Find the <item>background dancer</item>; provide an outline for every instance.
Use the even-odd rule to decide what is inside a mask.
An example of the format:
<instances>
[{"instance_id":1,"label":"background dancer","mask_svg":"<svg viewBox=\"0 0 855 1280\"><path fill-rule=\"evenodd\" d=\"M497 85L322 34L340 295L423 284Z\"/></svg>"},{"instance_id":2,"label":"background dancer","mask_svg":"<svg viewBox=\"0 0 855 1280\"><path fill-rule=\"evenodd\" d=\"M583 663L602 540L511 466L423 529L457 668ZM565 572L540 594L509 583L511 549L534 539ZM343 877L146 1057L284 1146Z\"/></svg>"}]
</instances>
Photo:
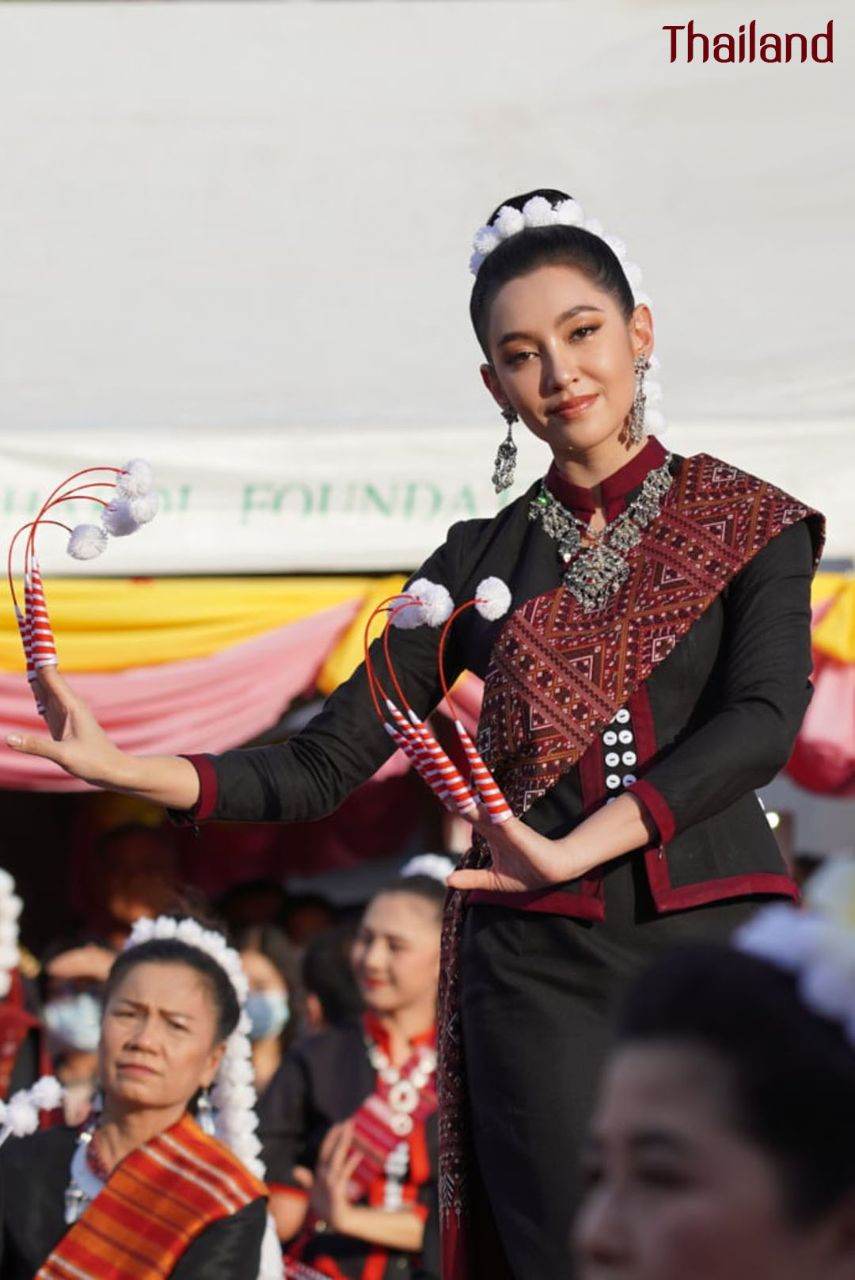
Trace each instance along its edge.
<instances>
[{"instance_id":1,"label":"background dancer","mask_svg":"<svg viewBox=\"0 0 855 1280\"><path fill-rule=\"evenodd\" d=\"M561 192L546 190L506 200L476 236L471 316L484 356L481 375L509 425L519 417L553 457L545 477L491 520L460 521L416 575L445 585L455 602L469 600L486 575L504 578L513 594L511 616L493 623L471 609L455 623L445 659L449 679L466 667L486 679L478 743L515 815L498 828L480 819L472 851L450 882L459 889L447 906L440 1012L441 1203L447 1280L484 1274L546 1280L568 1273L567 1236L579 1189L577 1160L609 1034L613 1005L630 978L658 951L684 937L724 937L765 897L797 894L754 791L784 766L810 697L810 582L823 544L823 518L780 490L707 455L669 455L657 439L659 386L645 381L654 344L653 316L624 248ZM306 821L331 811L389 755L392 744L375 715L363 666L287 744L199 757L130 757L117 750L60 675L48 670L39 686L53 737L16 739L16 748L42 755L91 782L148 797L199 819ZM424 716L441 698L434 631L395 631L390 646L409 703ZM514 447L507 437L496 460L497 489L509 483Z\"/></svg>"},{"instance_id":2,"label":"background dancer","mask_svg":"<svg viewBox=\"0 0 855 1280\"><path fill-rule=\"evenodd\" d=\"M260 1269L267 1222L265 1186L244 1160L209 1133L207 1090L216 1080L239 1020L242 996L234 987L240 961L219 935L203 929L194 921L168 921L155 933L147 919L137 927L137 940L116 960L107 985L99 1054L99 1081L103 1100L83 1126L52 1128L6 1143L0 1152L2 1187L2 1235L0 1273L2 1280L64 1280L68 1275L94 1280L107 1275L137 1280L255 1280L278 1273ZM223 1080L218 1100L238 1130L249 1116L240 1098L236 1107L229 1106L230 1082Z\"/></svg>"},{"instance_id":3,"label":"background dancer","mask_svg":"<svg viewBox=\"0 0 855 1280\"><path fill-rule=\"evenodd\" d=\"M353 966L366 1009L363 1016L305 1039L292 1049L268 1089L260 1111L264 1159L271 1188L271 1204L291 1259L298 1259L339 1280L439 1279L429 1260L437 1258L436 1221L429 1218L437 1184L436 1006L444 884L427 876L415 875L395 880L375 894L365 909L352 949Z\"/></svg>"}]
</instances>

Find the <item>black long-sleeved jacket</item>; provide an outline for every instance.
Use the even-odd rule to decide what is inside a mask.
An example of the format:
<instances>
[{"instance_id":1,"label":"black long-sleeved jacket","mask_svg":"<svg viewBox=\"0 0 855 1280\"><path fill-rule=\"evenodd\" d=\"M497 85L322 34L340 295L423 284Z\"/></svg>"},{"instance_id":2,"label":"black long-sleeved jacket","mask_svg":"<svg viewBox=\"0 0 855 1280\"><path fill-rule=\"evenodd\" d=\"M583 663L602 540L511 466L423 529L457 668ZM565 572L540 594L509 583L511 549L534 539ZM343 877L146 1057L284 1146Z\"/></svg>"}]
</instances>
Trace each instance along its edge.
<instances>
[{"instance_id":1,"label":"black long-sleeved jacket","mask_svg":"<svg viewBox=\"0 0 855 1280\"><path fill-rule=\"evenodd\" d=\"M553 837L565 834L607 797L629 789L645 804L657 827L659 839L643 852L653 897L660 910L673 910L749 893L797 894L754 790L773 779L788 758L811 695L810 592L820 521L801 519L771 539L733 578L571 769L525 813L524 822ZM363 666L332 695L312 723L286 744L191 758L200 773L201 791L194 817L232 820L312 820L328 814L387 758L393 748L372 708ZM511 587L513 607L559 586L562 570L553 541L527 516L535 485L495 518L459 522L414 576L445 583L455 601L469 599L484 576L497 575ZM425 627L392 635L393 655L409 701L419 714L427 714L442 698L436 667L437 633ZM445 666L450 680L466 667L483 678L501 621L488 623L472 609L456 622ZM607 520L613 519L638 493L645 475L665 457L661 446L652 438L644 450L600 486ZM604 911L599 872L538 898L536 908L600 919ZM558 479L558 497L574 506L574 487ZM584 490L578 490L580 511L585 511Z\"/></svg>"}]
</instances>

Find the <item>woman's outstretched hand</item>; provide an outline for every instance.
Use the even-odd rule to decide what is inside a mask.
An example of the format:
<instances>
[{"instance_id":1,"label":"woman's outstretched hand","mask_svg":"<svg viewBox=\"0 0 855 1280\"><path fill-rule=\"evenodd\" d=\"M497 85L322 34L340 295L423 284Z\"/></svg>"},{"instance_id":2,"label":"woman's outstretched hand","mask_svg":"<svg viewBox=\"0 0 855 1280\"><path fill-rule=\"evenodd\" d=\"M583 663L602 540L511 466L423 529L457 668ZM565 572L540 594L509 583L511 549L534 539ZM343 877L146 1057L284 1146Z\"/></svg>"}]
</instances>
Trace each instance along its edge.
<instances>
[{"instance_id":1,"label":"woman's outstretched hand","mask_svg":"<svg viewBox=\"0 0 855 1280\"><path fill-rule=\"evenodd\" d=\"M7 744L17 751L51 760L73 776L94 785L108 788L124 785L130 778L129 761L133 758L120 751L101 728L87 703L74 692L56 667L43 667L33 688L34 695L44 708L44 718L51 736L15 733L6 737Z\"/></svg>"},{"instance_id":2,"label":"woman's outstretched hand","mask_svg":"<svg viewBox=\"0 0 855 1280\"><path fill-rule=\"evenodd\" d=\"M137 796L168 808L185 811L192 809L199 796L200 784L197 772L190 760L177 756L137 756L121 751L105 733L85 700L75 693L55 667L41 668L34 690L35 698L44 706L44 717L51 736L15 733L8 735L5 742L14 750L51 760L71 775L95 786Z\"/></svg>"}]
</instances>

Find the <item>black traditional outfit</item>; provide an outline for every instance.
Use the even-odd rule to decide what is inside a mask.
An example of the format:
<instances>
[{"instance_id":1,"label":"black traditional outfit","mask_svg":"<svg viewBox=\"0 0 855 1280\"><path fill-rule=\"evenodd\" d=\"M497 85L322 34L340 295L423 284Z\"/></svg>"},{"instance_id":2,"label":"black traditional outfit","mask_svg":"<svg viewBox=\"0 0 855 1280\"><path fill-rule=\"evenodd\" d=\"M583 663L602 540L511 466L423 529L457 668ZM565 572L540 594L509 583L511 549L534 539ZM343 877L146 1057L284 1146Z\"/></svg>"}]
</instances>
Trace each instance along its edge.
<instances>
[{"instance_id":1,"label":"black traditional outfit","mask_svg":"<svg viewBox=\"0 0 855 1280\"><path fill-rule=\"evenodd\" d=\"M132 1153L119 1164L76 1222L66 1223L66 1199L81 1130L63 1126L45 1130L26 1138L10 1138L0 1150L0 1280L125 1280L257 1280L266 1221L266 1190L230 1152L204 1133L188 1116Z\"/></svg>"},{"instance_id":2,"label":"black traditional outfit","mask_svg":"<svg viewBox=\"0 0 855 1280\"><path fill-rule=\"evenodd\" d=\"M470 1280L484 1274L541 1280L569 1274L567 1239L577 1191L576 1152L587 1121L616 997L656 951L686 937L725 937L762 896L798 896L754 790L770 781L787 760L810 697L810 586L825 536L822 516L778 489L709 455L669 456L655 438L599 487L609 524L641 495L646 476L667 466L671 481L658 512L625 554L628 573L606 606L586 612L566 583L556 543L529 511L540 490L537 484L493 519L461 521L415 575L445 584L456 602L471 599L484 576L506 580L514 599L510 616L491 623L471 609L456 621L446 659L449 679L467 668L486 679L478 745L516 815L549 838L564 836L611 797L629 789L646 808L658 835L645 847L608 862L574 882L523 894L450 894L446 912L440 1012L441 1198L445 1280ZM193 758L201 779L197 818L303 820L327 814L389 755L390 744L372 712L364 669L360 668L302 733L283 745ZM425 628L393 635L393 655L410 704L423 716L440 700L435 633ZM588 520L593 509L590 491L568 484L552 467L545 484L559 502ZM478 837L463 865L487 865L487 848Z\"/></svg>"},{"instance_id":3,"label":"black traditional outfit","mask_svg":"<svg viewBox=\"0 0 855 1280\"><path fill-rule=\"evenodd\" d=\"M359 1022L325 1030L298 1043L288 1052L261 1101L260 1116L263 1154L270 1191L308 1198L292 1177L295 1165L314 1169L323 1140L332 1125L348 1119L354 1121L354 1142L364 1156L354 1176L353 1200L376 1209L412 1209L426 1225L426 1239L418 1254L392 1250L331 1231L310 1213L296 1240L285 1249L287 1258L337 1280L439 1280L435 1214L438 1141L435 1060L436 1028L412 1039L410 1060L386 1080L371 1059L372 1047L388 1055L388 1036L382 1024L368 1012Z\"/></svg>"}]
</instances>

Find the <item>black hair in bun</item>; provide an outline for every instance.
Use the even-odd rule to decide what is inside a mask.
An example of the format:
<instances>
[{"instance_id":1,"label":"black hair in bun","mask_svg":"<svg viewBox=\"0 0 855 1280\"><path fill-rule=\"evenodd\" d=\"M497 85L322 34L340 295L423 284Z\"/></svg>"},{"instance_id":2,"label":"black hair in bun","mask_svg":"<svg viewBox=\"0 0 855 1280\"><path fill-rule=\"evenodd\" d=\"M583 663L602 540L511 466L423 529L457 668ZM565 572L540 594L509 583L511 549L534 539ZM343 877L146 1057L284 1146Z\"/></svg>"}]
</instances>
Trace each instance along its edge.
<instances>
[{"instance_id":1,"label":"black hair in bun","mask_svg":"<svg viewBox=\"0 0 855 1280\"><path fill-rule=\"evenodd\" d=\"M603 239L579 226L554 225L527 228L503 241L490 252L478 270L470 300L470 315L476 335L486 357L490 359L487 338L490 306L500 288L510 280L527 274L544 265L568 265L581 271L595 287L612 296L627 321L631 317L635 304L632 290L616 255ZM497 206L487 221L491 224L503 206L508 205L521 211L532 197L544 197L552 206L572 197L558 189L538 189L510 197Z\"/></svg>"}]
</instances>

